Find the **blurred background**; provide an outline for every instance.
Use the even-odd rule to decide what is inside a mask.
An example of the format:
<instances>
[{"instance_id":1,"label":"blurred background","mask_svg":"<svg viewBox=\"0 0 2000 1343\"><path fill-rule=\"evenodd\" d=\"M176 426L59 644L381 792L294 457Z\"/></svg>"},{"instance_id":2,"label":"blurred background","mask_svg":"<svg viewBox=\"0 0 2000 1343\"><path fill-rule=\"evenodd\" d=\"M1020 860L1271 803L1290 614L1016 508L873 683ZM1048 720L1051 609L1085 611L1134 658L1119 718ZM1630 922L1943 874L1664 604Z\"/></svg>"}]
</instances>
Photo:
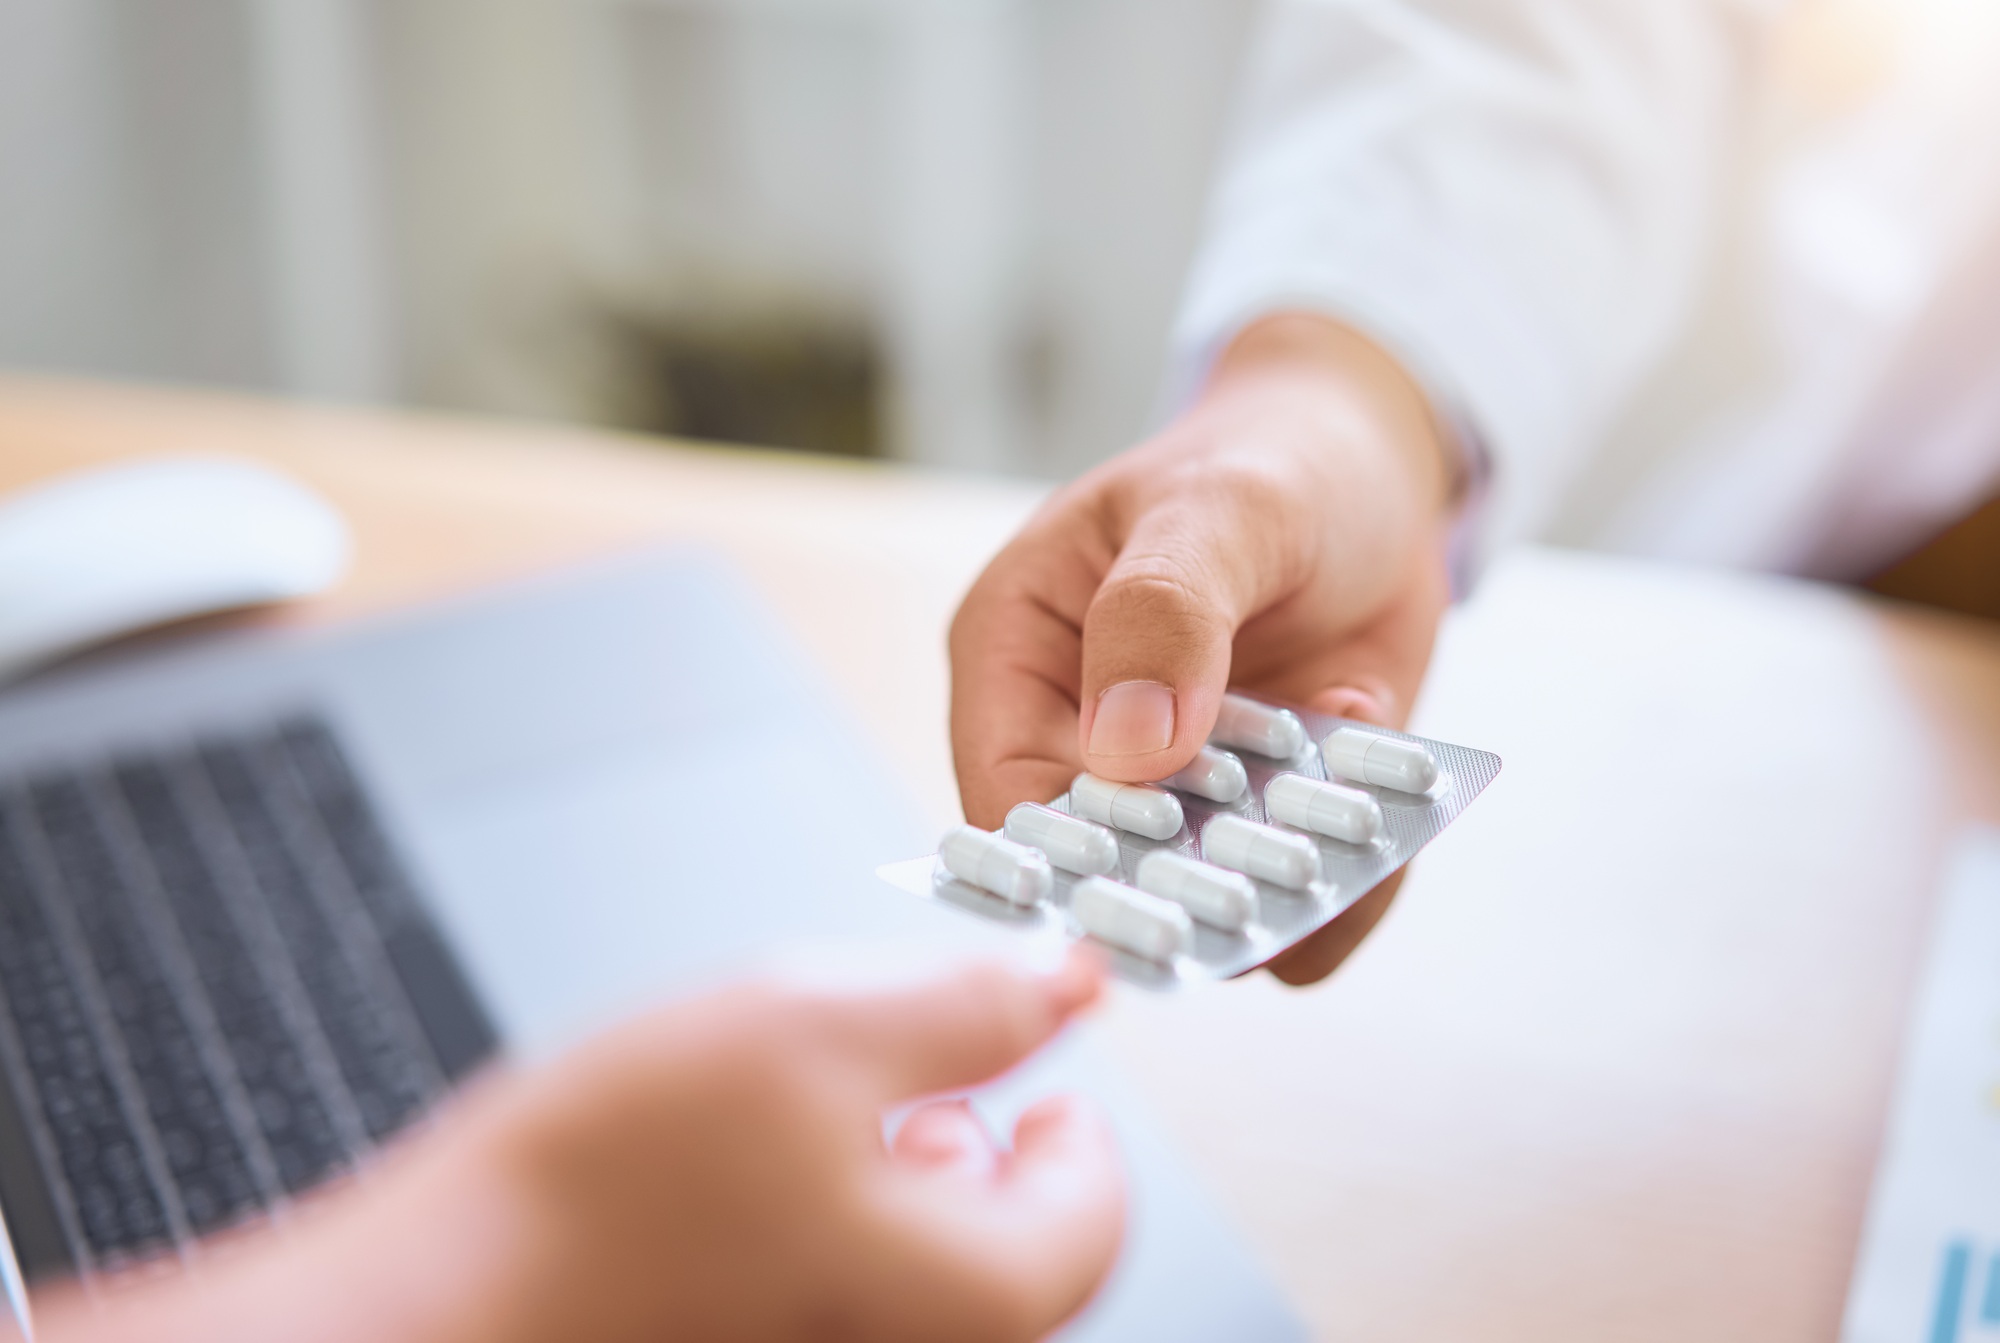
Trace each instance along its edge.
<instances>
[{"instance_id":1,"label":"blurred background","mask_svg":"<svg viewBox=\"0 0 2000 1343\"><path fill-rule=\"evenodd\" d=\"M1154 419L1165 346L1254 0L0 0L0 365L536 417L1061 477L1129 445Z\"/></svg>"},{"instance_id":2,"label":"blurred background","mask_svg":"<svg viewBox=\"0 0 2000 1343\"><path fill-rule=\"evenodd\" d=\"M1159 420L1169 334L1202 224L1256 0L0 0L0 366L546 419L1063 480L1131 445ZM1986 0L1787 0L1732 109L1700 242L1656 294L1663 348L1606 386L1569 451L1515 452L1565 463L1537 485L1541 509L1508 536L1874 583L1892 594L2000 616L2000 501L1945 550L1882 570L1911 538L1844 550L1836 487L1873 501L1881 482L1840 483L1846 457L1877 455L1901 472L1904 439L1968 460L1949 405L1897 371L1912 360L1984 351L2000 264L1977 246L2000 175L1976 146L1999 105L2000 9ZM1909 503L1930 530L1993 492L1946 461L1961 499Z\"/></svg>"}]
</instances>

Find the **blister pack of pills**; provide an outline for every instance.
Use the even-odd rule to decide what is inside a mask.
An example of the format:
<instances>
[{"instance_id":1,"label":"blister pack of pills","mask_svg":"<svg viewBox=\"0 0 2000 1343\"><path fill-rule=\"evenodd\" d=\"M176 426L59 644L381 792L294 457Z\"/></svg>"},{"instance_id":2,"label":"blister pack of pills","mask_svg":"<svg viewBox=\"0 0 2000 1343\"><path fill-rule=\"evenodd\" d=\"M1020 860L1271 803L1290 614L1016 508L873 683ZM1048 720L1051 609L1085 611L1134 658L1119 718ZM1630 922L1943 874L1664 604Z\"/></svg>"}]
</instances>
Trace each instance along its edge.
<instances>
[{"instance_id":1,"label":"blister pack of pills","mask_svg":"<svg viewBox=\"0 0 2000 1343\"><path fill-rule=\"evenodd\" d=\"M1261 965L1325 925L1406 863L1458 816L1498 774L1502 763L1494 754L1230 693L1207 744L1191 766L1158 784L1120 784L1083 773L1053 803L1020 803L997 833L960 825L945 834L937 854L883 867L878 874L903 890L1050 938L1088 938L1105 948L1116 973L1152 988L1233 976Z\"/></svg>"}]
</instances>

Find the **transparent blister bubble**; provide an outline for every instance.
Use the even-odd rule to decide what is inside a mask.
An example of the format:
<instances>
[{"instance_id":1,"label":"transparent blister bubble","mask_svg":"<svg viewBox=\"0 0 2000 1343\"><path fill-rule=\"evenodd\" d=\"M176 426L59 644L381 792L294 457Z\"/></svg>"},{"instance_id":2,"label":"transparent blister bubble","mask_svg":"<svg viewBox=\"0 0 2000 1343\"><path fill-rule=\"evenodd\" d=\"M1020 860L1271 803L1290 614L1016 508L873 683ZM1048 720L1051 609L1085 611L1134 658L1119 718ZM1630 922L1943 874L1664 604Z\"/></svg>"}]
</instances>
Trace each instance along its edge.
<instances>
[{"instance_id":1,"label":"transparent blister bubble","mask_svg":"<svg viewBox=\"0 0 2000 1343\"><path fill-rule=\"evenodd\" d=\"M1186 819L1178 834L1157 841L1116 829L1120 863L1110 878L1132 885L1140 859L1161 848L1205 860L1201 834L1211 818L1230 814L1309 838L1319 851L1320 878L1298 892L1258 880L1254 915L1242 932L1230 932L1196 921L1188 947L1169 962L1152 962L1100 942L1116 974L1142 985L1166 989L1182 982L1227 978L1256 968L1324 926L1408 862L1458 816L1500 772L1501 760L1491 753L1279 704L1297 715L1306 728L1306 746L1294 757L1279 761L1236 746L1226 746L1246 767L1250 786L1240 799L1224 806L1187 791L1175 791ZM1318 743L1343 726L1424 745L1438 765L1439 779L1423 795L1337 778L1330 781L1372 795L1382 811L1382 831L1370 844L1349 843L1276 822L1264 813L1264 787L1274 776L1289 772L1328 781ZM878 874L900 889L1045 937L1086 938L1070 909L1070 893L1081 877L1057 868L1049 897L1024 908L954 877L934 855L882 867ZM1069 793L1048 805L1074 815Z\"/></svg>"}]
</instances>

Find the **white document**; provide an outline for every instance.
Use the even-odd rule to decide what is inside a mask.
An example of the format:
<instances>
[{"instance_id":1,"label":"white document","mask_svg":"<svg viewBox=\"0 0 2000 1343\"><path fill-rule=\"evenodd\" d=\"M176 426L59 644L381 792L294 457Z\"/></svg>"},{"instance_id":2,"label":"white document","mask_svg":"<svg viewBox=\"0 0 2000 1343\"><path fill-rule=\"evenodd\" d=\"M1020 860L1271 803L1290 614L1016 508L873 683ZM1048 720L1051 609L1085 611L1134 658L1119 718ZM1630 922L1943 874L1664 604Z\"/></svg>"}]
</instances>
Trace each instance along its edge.
<instances>
[{"instance_id":1,"label":"white document","mask_svg":"<svg viewBox=\"0 0 2000 1343\"><path fill-rule=\"evenodd\" d=\"M1844 1343L2000 1343L2000 831L1982 828L1969 833L1955 855L1936 914L1930 948L1915 1004L1844 1325Z\"/></svg>"}]
</instances>

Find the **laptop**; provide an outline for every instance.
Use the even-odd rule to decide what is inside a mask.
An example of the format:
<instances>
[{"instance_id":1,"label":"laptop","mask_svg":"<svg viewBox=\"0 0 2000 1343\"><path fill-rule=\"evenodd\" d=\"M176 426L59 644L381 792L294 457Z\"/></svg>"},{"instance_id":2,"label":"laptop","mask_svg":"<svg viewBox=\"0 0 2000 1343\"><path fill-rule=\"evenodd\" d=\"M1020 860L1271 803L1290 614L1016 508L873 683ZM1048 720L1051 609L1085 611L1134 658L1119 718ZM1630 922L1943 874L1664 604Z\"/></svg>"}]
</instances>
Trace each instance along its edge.
<instances>
[{"instance_id":1,"label":"laptop","mask_svg":"<svg viewBox=\"0 0 2000 1343\"><path fill-rule=\"evenodd\" d=\"M1000 935L888 890L873 869L930 845L893 782L734 574L710 556L672 551L605 563L343 629L251 629L96 657L0 692L0 1216L27 1283L71 1275L101 1286L122 1268L200 1259L214 1232L281 1216L288 1203L357 1167L496 1053L540 1058L623 1016L725 978L789 945L826 960L864 937L950 955ZM1108 1288L1066 1338L1297 1339L1305 1331L1083 1032L980 1098L996 1126L1049 1090L1089 1090L1111 1107L1131 1168L1135 1211L1127 1250Z\"/></svg>"}]
</instances>

